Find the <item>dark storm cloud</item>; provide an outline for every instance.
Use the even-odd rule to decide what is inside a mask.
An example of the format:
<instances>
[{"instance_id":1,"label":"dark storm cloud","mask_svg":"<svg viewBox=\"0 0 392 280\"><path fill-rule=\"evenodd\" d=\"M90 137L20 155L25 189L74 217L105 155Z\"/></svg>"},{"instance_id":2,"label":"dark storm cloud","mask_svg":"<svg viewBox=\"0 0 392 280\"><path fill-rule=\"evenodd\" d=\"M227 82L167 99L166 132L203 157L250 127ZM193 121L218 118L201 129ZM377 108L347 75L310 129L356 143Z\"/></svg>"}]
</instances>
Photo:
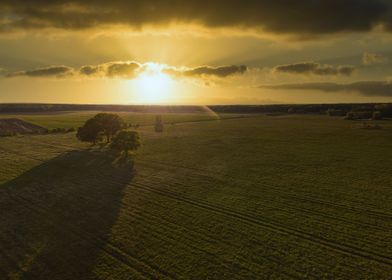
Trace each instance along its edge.
<instances>
[{"instance_id":1,"label":"dark storm cloud","mask_svg":"<svg viewBox=\"0 0 392 280\"><path fill-rule=\"evenodd\" d=\"M194 68L188 69L176 69L170 68L165 71L170 74L174 74L179 76L194 77L206 76L227 77L233 75L246 73L245 72L247 71L247 66L243 65L233 65L229 66L222 66L218 67L206 66L202 66Z\"/></svg>"},{"instance_id":2,"label":"dark storm cloud","mask_svg":"<svg viewBox=\"0 0 392 280\"><path fill-rule=\"evenodd\" d=\"M302 62L304 63L299 63L284 65L277 66L273 69L277 72L282 72L296 74L305 74L326 75L341 75L350 76L356 69L352 66L341 66L323 65L313 62Z\"/></svg>"},{"instance_id":3,"label":"dark storm cloud","mask_svg":"<svg viewBox=\"0 0 392 280\"><path fill-rule=\"evenodd\" d=\"M264 85L259 87L262 88L278 90L311 90L327 92L356 92L362 95L367 96L383 96L392 97L392 82L386 81L363 81L357 82L344 84L334 83L305 83L291 84L269 85Z\"/></svg>"},{"instance_id":4,"label":"dark storm cloud","mask_svg":"<svg viewBox=\"0 0 392 280\"><path fill-rule=\"evenodd\" d=\"M7 74L6 77L29 76L27 77L63 77L68 76L73 74L73 68L72 68L65 66L49 66L51 67L39 68L32 70L20 71Z\"/></svg>"},{"instance_id":5,"label":"dark storm cloud","mask_svg":"<svg viewBox=\"0 0 392 280\"><path fill-rule=\"evenodd\" d=\"M16 29L44 28L51 27L69 29L81 29L106 25L120 24L138 28L144 25L178 23L197 23L209 27L241 27L260 28L275 33L286 33L306 35L353 31L370 31L374 26L381 25L392 31L392 5L390 0L304 0L300 1L284 0L258 0L214 0L206 1L192 0L188 1L178 0L136 0L132 1L122 0L75 0L71 1L57 0L1 0L0 5L0 29L4 31Z\"/></svg>"}]
</instances>

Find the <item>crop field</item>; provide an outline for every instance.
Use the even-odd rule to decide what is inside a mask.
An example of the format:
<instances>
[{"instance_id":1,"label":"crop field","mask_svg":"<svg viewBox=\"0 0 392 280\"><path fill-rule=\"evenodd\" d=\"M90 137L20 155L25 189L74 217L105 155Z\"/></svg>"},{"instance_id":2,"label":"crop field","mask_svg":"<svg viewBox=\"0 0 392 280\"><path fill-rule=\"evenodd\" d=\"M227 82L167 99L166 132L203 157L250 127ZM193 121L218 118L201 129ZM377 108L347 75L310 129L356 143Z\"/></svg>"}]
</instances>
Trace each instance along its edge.
<instances>
[{"instance_id":1,"label":"crop field","mask_svg":"<svg viewBox=\"0 0 392 280\"><path fill-rule=\"evenodd\" d=\"M62 112L36 113L14 114L0 113L0 119L5 118L17 118L49 129L58 128L76 128L82 126L86 120L92 117L99 112L93 111L72 111L68 112ZM168 124L174 124L180 122L209 121L219 119L216 114L206 109L206 113L165 113L161 114L163 117L163 121ZM156 114L148 113L116 112L115 113L122 117L124 121L130 124L142 126L154 124L155 120ZM237 118L242 115L226 114L221 114L219 118Z\"/></svg>"},{"instance_id":2,"label":"crop field","mask_svg":"<svg viewBox=\"0 0 392 280\"><path fill-rule=\"evenodd\" d=\"M121 164L107 151L77 141L74 133L7 137L0 138L0 279L392 279L392 121L378 121L382 129L360 129L360 123L324 116L232 116L163 115L166 125L163 133L155 133L150 125L138 128L143 144L134 156L134 169L128 164ZM23 116L24 119L49 128L79 126L88 116L74 111L68 114ZM154 115L135 114L126 117L130 123L153 124Z\"/></svg>"}]
</instances>

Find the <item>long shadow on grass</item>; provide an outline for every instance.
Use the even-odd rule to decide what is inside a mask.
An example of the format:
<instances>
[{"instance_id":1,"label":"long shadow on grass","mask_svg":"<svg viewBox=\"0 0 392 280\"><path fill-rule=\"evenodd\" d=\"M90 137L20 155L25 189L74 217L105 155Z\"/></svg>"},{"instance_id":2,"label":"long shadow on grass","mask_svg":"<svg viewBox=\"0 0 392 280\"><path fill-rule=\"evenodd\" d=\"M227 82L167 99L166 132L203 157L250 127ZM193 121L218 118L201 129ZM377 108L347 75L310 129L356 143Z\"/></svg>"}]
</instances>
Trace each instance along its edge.
<instances>
[{"instance_id":1,"label":"long shadow on grass","mask_svg":"<svg viewBox=\"0 0 392 280\"><path fill-rule=\"evenodd\" d=\"M130 164L123 163L119 165L114 163L114 156L106 152L78 151L72 151L57 157L28 171L14 180L0 186L0 278L31 279L85 279L94 278L92 271L99 255L111 256L107 249L107 242L120 209L124 186L132 180L132 169Z\"/></svg>"}]
</instances>

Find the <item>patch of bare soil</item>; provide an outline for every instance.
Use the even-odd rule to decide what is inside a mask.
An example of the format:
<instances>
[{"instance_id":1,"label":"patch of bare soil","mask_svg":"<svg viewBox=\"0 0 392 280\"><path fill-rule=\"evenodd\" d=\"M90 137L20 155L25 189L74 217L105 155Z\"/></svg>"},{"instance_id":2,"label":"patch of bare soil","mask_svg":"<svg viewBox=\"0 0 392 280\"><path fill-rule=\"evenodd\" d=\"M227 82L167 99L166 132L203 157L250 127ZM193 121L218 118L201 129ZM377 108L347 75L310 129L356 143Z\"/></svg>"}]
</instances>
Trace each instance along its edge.
<instances>
[{"instance_id":1,"label":"patch of bare soil","mask_svg":"<svg viewBox=\"0 0 392 280\"><path fill-rule=\"evenodd\" d=\"M37 125L18 119L14 118L8 118L6 119L0 119L0 136L9 136L17 134L33 134L46 133L47 129Z\"/></svg>"}]
</instances>

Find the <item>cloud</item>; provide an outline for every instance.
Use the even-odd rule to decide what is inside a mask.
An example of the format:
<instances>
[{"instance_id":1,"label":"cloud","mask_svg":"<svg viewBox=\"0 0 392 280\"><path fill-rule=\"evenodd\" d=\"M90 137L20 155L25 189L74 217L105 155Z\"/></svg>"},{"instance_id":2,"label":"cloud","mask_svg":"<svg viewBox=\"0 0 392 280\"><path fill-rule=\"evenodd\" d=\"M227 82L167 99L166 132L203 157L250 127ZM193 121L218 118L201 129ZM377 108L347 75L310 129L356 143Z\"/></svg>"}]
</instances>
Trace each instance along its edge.
<instances>
[{"instance_id":1,"label":"cloud","mask_svg":"<svg viewBox=\"0 0 392 280\"><path fill-rule=\"evenodd\" d=\"M392 3L388 0L331 0L327 1L307 0L298 1L280 0L271 1L267 0L244 0L240 1L230 0L218 0L204 1L192 0L188 1L174 0L148 0L138 1L118 0L114 1L100 0L75 0L71 1L61 0L33 0L29 1L17 0L2 0L0 4L0 31L10 31L18 29L38 29L45 28L82 29L100 27L111 25L119 25L139 28L144 26L195 23L207 27L254 28L274 33L297 34L303 35L310 34L325 34L341 32L359 32L370 31L376 26L383 26L388 30L392 31Z\"/></svg>"},{"instance_id":2,"label":"cloud","mask_svg":"<svg viewBox=\"0 0 392 280\"><path fill-rule=\"evenodd\" d=\"M139 73L148 72L161 71L174 76L193 77L197 78L216 77L223 78L237 74L242 74L247 71L247 67L243 65L238 66L234 65L230 66L220 66L216 67L208 66L203 66L192 68L179 68L162 64L150 63L141 63L133 61L118 61L114 62L110 62L94 65L84 65L77 69L66 66L52 66L30 70L19 71L6 74L6 77L16 77L20 76L35 77L50 77L63 78L72 76L77 77L106 78L134 79Z\"/></svg>"},{"instance_id":3,"label":"cloud","mask_svg":"<svg viewBox=\"0 0 392 280\"><path fill-rule=\"evenodd\" d=\"M380 54L370 53L367 52L363 54L362 61L363 64L366 65L381 64L387 62L388 60L386 57Z\"/></svg>"},{"instance_id":4,"label":"cloud","mask_svg":"<svg viewBox=\"0 0 392 280\"><path fill-rule=\"evenodd\" d=\"M342 66L322 65L318 63L312 62L304 62L300 63L291 64L276 66L274 69L275 72L279 72L295 74L305 74L310 75L308 74L321 75L340 75L349 76L355 71L355 67L351 66Z\"/></svg>"},{"instance_id":5,"label":"cloud","mask_svg":"<svg viewBox=\"0 0 392 280\"><path fill-rule=\"evenodd\" d=\"M135 77L142 67L142 65L137 62L131 61L118 61L116 62L111 62L95 65L87 65L80 67L78 71L80 75L84 76L97 77L103 77L116 78L114 77L123 78L131 78Z\"/></svg>"},{"instance_id":6,"label":"cloud","mask_svg":"<svg viewBox=\"0 0 392 280\"><path fill-rule=\"evenodd\" d=\"M172 74L179 76L192 77L204 77L213 76L222 78L238 74L244 74L247 70L247 66L243 65L233 65L229 66L222 66L218 67L206 66L202 66L194 68L176 69L178 68L168 68L166 71L167 73Z\"/></svg>"},{"instance_id":7,"label":"cloud","mask_svg":"<svg viewBox=\"0 0 392 280\"><path fill-rule=\"evenodd\" d=\"M388 81L359 81L361 82L348 83L344 84L334 83L318 83L320 82L312 83L283 84L273 85L263 85L259 87L261 88L277 90L310 90L328 92L356 92L362 95L367 96L381 96L392 97L392 82Z\"/></svg>"},{"instance_id":8,"label":"cloud","mask_svg":"<svg viewBox=\"0 0 392 280\"><path fill-rule=\"evenodd\" d=\"M21 71L10 73L7 74L6 77L15 77L19 76L36 77L59 77L57 78L73 75L73 73L74 69L70 67L66 66L49 66L51 67L38 68L33 70L29 70Z\"/></svg>"},{"instance_id":9,"label":"cloud","mask_svg":"<svg viewBox=\"0 0 392 280\"><path fill-rule=\"evenodd\" d=\"M80 66L79 73L82 75L90 76L95 75L99 75L103 70L100 65L86 65L81 67Z\"/></svg>"},{"instance_id":10,"label":"cloud","mask_svg":"<svg viewBox=\"0 0 392 280\"><path fill-rule=\"evenodd\" d=\"M117 77L130 78L135 76L137 71L141 66L140 64L133 62L119 62L115 63L110 63L107 67L107 76L112 77Z\"/></svg>"}]
</instances>

